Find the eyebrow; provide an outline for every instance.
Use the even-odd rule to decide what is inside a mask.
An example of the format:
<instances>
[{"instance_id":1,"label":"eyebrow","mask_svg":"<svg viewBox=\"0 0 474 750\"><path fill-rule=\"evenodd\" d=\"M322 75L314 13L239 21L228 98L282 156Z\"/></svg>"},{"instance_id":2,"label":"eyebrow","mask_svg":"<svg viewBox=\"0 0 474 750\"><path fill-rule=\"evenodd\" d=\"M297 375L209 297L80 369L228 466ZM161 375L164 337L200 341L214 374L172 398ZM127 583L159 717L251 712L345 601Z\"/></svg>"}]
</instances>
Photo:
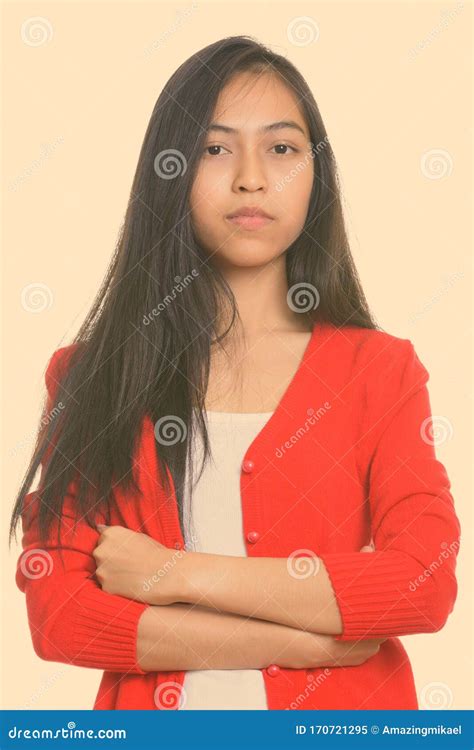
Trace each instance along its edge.
<instances>
[{"instance_id":1,"label":"eyebrow","mask_svg":"<svg viewBox=\"0 0 474 750\"><path fill-rule=\"evenodd\" d=\"M257 129L257 133L263 133L276 131L289 128L297 130L303 134L306 138L306 134L301 126L293 120L284 120L264 125ZM207 129L208 132L216 131L233 134L240 132L237 129L217 123L211 123Z\"/></svg>"}]
</instances>

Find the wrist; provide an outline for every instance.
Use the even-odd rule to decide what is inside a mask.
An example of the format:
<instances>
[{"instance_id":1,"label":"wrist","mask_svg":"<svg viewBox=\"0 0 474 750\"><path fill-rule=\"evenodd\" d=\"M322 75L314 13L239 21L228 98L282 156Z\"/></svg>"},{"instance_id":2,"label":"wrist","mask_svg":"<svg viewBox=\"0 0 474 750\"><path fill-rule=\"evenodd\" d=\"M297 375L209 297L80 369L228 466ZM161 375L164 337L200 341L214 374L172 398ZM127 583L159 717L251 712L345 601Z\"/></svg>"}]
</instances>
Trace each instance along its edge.
<instances>
[{"instance_id":1,"label":"wrist","mask_svg":"<svg viewBox=\"0 0 474 750\"><path fill-rule=\"evenodd\" d=\"M151 554L147 568L147 572L143 580L141 596L142 600L151 605L163 605L178 602L187 602L186 597L188 586L187 581L190 574L186 559L187 555L192 554L181 550L166 550L167 554L163 557L164 548L160 544L160 548L155 554Z\"/></svg>"},{"instance_id":2,"label":"wrist","mask_svg":"<svg viewBox=\"0 0 474 750\"><path fill-rule=\"evenodd\" d=\"M202 597L202 592L198 591L197 582L200 563L202 559L202 555L197 552L180 550L175 573L175 579L174 583L176 600L177 601L189 604L197 604Z\"/></svg>"}]
</instances>

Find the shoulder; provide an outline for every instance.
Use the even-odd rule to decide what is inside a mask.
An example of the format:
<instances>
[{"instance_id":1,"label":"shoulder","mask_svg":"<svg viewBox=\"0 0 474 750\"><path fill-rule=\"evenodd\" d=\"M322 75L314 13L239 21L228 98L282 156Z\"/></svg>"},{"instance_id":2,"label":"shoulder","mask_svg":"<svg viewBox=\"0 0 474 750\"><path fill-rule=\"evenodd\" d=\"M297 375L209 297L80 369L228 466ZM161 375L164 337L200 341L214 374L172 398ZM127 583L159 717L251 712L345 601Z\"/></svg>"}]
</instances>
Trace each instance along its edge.
<instances>
[{"instance_id":1,"label":"shoulder","mask_svg":"<svg viewBox=\"0 0 474 750\"><path fill-rule=\"evenodd\" d=\"M338 351L345 354L353 372L353 377L359 377L365 382L372 382L377 381L382 387L385 379L386 386L393 382L412 381L420 385L425 383L429 378L428 371L418 356L414 345L410 339L397 336L380 329L363 328L355 326L337 326L333 324L328 324L329 340L333 340Z\"/></svg>"},{"instance_id":2,"label":"shoulder","mask_svg":"<svg viewBox=\"0 0 474 750\"><path fill-rule=\"evenodd\" d=\"M75 343L61 347L54 351L49 360L46 367L45 376L46 387L48 392L52 397L55 393L58 385L66 373L70 365L72 356L79 348L79 344Z\"/></svg>"}]
</instances>

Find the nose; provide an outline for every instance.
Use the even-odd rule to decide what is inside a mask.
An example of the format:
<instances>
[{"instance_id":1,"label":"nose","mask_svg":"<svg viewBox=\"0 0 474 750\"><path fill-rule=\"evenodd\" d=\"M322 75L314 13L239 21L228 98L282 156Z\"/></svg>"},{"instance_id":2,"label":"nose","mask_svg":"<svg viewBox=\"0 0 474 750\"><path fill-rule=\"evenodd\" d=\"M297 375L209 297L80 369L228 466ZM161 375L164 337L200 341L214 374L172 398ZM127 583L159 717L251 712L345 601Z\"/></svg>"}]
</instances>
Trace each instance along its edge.
<instances>
[{"instance_id":1,"label":"nose","mask_svg":"<svg viewBox=\"0 0 474 750\"><path fill-rule=\"evenodd\" d=\"M249 149L242 154L237 163L236 172L233 181L233 190L237 192L242 191L246 191L253 192L259 190L267 191L267 179L263 165L258 153L257 149Z\"/></svg>"}]
</instances>

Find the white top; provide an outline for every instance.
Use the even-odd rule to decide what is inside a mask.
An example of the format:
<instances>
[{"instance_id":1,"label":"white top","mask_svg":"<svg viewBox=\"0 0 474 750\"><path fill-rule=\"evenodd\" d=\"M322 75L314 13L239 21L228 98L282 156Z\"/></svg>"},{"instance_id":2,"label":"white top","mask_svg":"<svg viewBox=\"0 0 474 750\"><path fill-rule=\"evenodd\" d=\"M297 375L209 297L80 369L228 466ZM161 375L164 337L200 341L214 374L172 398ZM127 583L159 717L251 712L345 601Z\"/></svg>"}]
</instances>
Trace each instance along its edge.
<instances>
[{"instance_id":1,"label":"white top","mask_svg":"<svg viewBox=\"0 0 474 750\"><path fill-rule=\"evenodd\" d=\"M240 485L241 465L246 450L268 420L273 412L246 413L231 413L206 411L211 455L190 498L188 477L183 509L186 550L224 555L247 556L243 532ZM186 671L183 687L183 701L180 709L232 710L268 709L263 675L259 669L226 669L222 670L194 670ZM197 432L197 446L193 457L194 477L198 475L202 460L202 442Z\"/></svg>"}]
</instances>

